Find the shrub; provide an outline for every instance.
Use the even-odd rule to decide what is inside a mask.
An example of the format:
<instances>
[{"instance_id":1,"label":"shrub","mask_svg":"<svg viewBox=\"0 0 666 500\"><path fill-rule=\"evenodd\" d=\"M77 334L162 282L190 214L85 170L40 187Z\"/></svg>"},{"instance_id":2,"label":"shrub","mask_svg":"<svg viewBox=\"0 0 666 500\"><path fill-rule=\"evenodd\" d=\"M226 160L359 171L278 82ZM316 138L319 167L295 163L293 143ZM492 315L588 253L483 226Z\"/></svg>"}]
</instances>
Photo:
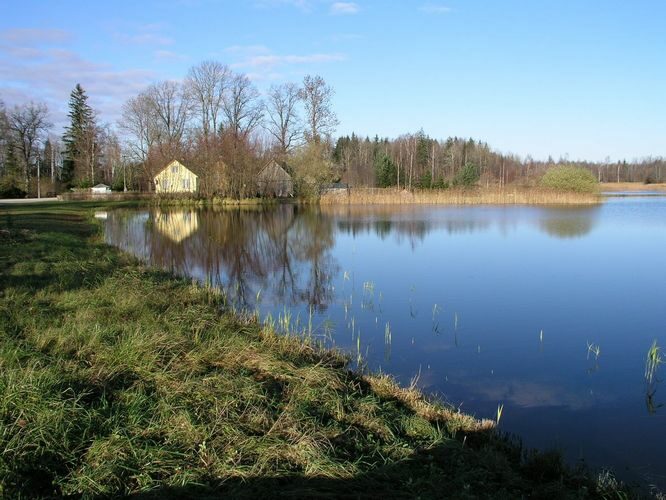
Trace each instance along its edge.
<instances>
[{"instance_id":1,"label":"shrub","mask_svg":"<svg viewBox=\"0 0 666 500\"><path fill-rule=\"evenodd\" d=\"M471 163L468 163L458 171L453 179L453 186L464 187L469 187L475 185L478 181L480 177L480 172L479 167Z\"/></svg>"},{"instance_id":2,"label":"shrub","mask_svg":"<svg viewBox=\"0 0 666 500\"><path fill-rule=\"evenodd\" d=\"M15 178L7 177L0 180L0 198L6 198L4 199L15 198L25 198L27 194L26 191L19 187L18 183Z\"/></svg>"},{"instance_id":3,"label":"shrub","mask_svg":"<svg viewBox=\"0 0 666 500\"><path fill-rule=\"evenodd\" d=\"M561 191L584 192L588 193L596 191L598 186L598 182L592 173L588 169L572 166L559 166L548 169L541 179L540 184L543 187L555 190Z\"/></svg>"}]
</instances>

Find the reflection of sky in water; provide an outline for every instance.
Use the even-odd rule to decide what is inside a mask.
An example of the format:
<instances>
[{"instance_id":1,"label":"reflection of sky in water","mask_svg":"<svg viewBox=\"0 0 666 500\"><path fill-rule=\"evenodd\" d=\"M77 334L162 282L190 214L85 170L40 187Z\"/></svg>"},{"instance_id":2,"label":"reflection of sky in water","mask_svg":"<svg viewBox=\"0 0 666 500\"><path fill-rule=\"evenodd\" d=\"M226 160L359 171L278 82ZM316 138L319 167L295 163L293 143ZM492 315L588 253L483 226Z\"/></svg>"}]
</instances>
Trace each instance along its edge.
<instances>
[{"instance_id":1,"label":"reflection of sky in water","mask_svg":"<svg viewBox=\"0 0 666 500\"><path fill-rule=\"evenodd\" d=\"M651 473L651 481L664 484L653 472L666 469L666 461L653 442L666 442L665 407L648 416L645 398L644 362L647 350L654 338L666 346L666 252L666 197L612 197L601 207L562 208L532 207L323 207L321 213L285 205L272 212L190 212L180 225L178 214L119 212L110 214L106 228L107 240L176 273L221 283L251 308L260 289L262 312L278 316L287 306L306 325L311 304L319 334L327 321L334 325L333 344L355 353L358 335L368 367L393 373L404 384L418 374L420 386L479 416L492 417L499 402L505 405L502 428L520 434L528 444L562 446L573 460L582 455L596 465L630 466L629 478ZM600 346L601 356L588 355L588 342ZM391 331L390 346L384 341L387 322Z\"/></svg>"}]
</instances>

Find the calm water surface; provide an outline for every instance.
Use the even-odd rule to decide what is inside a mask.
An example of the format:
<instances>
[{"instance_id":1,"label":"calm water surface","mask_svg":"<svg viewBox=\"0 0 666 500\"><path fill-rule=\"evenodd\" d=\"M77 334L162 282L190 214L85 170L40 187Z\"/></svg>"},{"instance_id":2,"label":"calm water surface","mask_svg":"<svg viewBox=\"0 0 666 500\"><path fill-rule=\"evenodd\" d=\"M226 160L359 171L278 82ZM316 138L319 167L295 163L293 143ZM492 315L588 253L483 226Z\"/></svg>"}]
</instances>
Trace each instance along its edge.
<instances>
[{"instance_id":1,"label":"calm water surface","mask_svg":"<svg viewBox=\"0 0 666 500\"><path fill-rule=\"evenodd\" d=\"M499 403L505 405L500 428L520 435L528 446L561 448L572 462L581 459L595 467L611 467L623 478L666 487L666 390L658 386L666 371L663 365L649 388L644 377L646 353L653 340L666 347L666 196L611 197L603 206L575 208L516 207L327 207L317 210L287 205L268 211L207 211L187 210L117 211L106 214L106 240L157 266L224 286L237 304L277 318L290 315L292 323L357 356L371 369L389 372L405 385L417 377L419 386L476 416L494 418Z\"/></svg>"}]
</instances>

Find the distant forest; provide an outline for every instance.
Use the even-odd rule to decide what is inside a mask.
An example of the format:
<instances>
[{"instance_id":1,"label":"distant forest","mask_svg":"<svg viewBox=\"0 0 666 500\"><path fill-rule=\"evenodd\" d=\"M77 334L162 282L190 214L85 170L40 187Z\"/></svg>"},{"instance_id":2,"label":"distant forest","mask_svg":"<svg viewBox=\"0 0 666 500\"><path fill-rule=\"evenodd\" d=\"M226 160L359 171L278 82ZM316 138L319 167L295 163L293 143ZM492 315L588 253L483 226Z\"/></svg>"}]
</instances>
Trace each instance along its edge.
<instances>
[{"instance_id":1,"label":"distant forest","mask_svg":"<svg viewBox=\"0 0 666 500\"><path fill-rule=\"evenodd\" d=\"M306 76L302 82L273 85L263 95L249 78L216 61L205 61L191 68L182 81L163 81L154 83L122 105L121 118L114 124L105 123L97 111L90 106L85 88L78 84L73 87L69 103L68 124L62 135L55 130L46 104L36 101L9 107L0 99L0 197L35 195L39 178L41 196L73 188L84 188L102 182L118 190L152 190L152 177L174 158L195 168L201 179L201 191L204 196L254 196L254 177L270 160L276 160L293 176L298 193L313 195L323 185L338 181L353 186L398 186L406 189L446 188L455 183L457 177L472 169L479 185L533 185L549 166L566 164L587 168L602 182L664 182L666 160L657 157L609 162L587 162L564 158L539 160L494 151L487 143L469 138L450 137L442 140L430 137L422 130L390 138L335 135L339 123L332 102L334 91L320 76Z\"/></svg>"},{"instance_id":2,"label":"distant forest","mask_svg":"<svg viewBox=\"0 0 666 500\"><path fill-rule=\"evenodd\" d=\"M402 135L395 139L359 137L354 134L338 138L333 151L333 159L339 167L344 179L352 185L381 186L397 185L408 188L446 187L465 166L471 164L479 169L481 185L506 185L510 184L531 185L552 165L570 165L589 169L600 182L642 182L649 183L664 182L666 159L659 157L649 157L629 162L625 160L616 162L595 162L572 160L566 158L539 160L495 151L485 142L455 137L439 140L430 137L422 131Z\"/></svg>"}]
</instances>

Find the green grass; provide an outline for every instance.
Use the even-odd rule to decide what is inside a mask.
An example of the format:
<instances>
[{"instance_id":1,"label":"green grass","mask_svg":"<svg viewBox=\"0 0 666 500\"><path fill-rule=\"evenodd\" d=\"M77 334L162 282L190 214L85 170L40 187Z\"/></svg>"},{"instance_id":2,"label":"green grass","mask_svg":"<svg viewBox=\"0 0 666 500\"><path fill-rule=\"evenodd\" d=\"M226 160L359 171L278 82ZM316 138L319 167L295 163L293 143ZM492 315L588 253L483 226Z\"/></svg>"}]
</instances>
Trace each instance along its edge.
<instances>
[{"instance_id":1,"label":"green grass","mask_svg":"<svg viewBox=\"0 0 666 500\"><path fill-rule=\"evenodd\" d=\"M559 455L523 451L519 443L495 432L493 422L477 420L441 404L428 401L418 390L399 388L389 377L361 375L348 369L348 358L293 336L279 335L253 318L227 313L222 292L141 265L130 257L102 243L91 215L95 203L71 203L49 206L0 207L0 497L102 496L135 495L157 498L191 496L399 497L516 498L596 498L596 483L583 472L565 467Z\"/></svg>"}]
</instances>

